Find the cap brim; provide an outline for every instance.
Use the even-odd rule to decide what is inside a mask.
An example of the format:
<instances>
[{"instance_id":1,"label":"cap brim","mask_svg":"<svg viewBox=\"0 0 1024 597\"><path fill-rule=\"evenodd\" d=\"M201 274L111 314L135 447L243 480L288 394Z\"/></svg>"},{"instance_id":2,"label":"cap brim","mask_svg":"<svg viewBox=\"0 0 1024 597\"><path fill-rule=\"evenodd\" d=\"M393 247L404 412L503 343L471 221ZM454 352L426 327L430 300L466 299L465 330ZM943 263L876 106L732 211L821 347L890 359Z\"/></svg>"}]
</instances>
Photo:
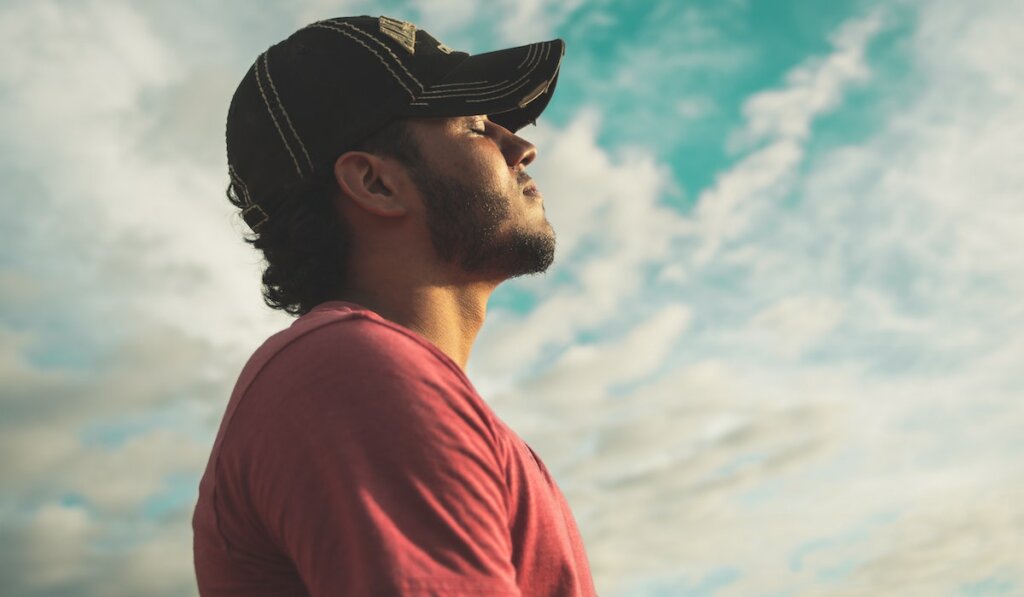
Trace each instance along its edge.
<instances>
[{"instance_id":1,"label":"cap brim","mask_svg":"<svg viewBox=\"0 0 1024 597\"><path fill-rule=\"evenodd\" d=\"M507 129L514 132L526 125L534 122L548 104L555 88L565 45L561 38L522 46L469 56L437 82L427 87L417 100L409 104L407 116L461 116L485 114L493 121Z\"/></svg>"}]
</instances>

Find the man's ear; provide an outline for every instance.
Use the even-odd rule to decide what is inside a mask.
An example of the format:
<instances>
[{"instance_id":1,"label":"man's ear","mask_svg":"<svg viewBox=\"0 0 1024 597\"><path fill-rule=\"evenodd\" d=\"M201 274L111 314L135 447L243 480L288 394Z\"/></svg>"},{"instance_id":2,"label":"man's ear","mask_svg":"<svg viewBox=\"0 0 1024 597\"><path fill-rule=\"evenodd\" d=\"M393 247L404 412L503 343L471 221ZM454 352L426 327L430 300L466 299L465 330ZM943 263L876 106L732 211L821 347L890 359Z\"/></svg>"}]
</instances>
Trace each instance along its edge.
<instances>
[{"instance_id":1,"label":"man's ear","mask_svg":"<svg viewBox=\"0 0 1024 597\"><path fill-rule=\"evenodd\" d=\"M350 151L339 156L334 163L334 176L342 192L352 200L354 204L373 214L386 217L403 216L408 210L401 193L400 167L395 160L389 160L373 154L359 151Z\"/></svg>"}]
</instances>

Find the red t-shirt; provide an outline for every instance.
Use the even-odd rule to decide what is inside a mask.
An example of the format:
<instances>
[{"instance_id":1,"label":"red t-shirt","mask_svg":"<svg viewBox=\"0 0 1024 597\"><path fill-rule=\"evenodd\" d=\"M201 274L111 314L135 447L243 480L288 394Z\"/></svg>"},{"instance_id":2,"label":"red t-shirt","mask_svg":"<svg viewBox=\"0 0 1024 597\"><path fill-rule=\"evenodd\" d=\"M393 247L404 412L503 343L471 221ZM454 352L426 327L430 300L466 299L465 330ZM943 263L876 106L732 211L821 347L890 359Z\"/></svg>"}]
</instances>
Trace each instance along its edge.
<instances>
[{"instance_id":1,"label":"red t-shirt","mask_svg":"<svg viewBox=\"0 0 1024 597\"><path fill-rule=\"evenodd\" d=\"M318 307L260 346L243 369L227 408L201 485L193 520L195 565L200 593L205 596L456 595L590 596L596 594L582 541L566 501L537 455L483 403L460 367L424 338L353 303L329 302Z\"/></svg>"}]
</instances>

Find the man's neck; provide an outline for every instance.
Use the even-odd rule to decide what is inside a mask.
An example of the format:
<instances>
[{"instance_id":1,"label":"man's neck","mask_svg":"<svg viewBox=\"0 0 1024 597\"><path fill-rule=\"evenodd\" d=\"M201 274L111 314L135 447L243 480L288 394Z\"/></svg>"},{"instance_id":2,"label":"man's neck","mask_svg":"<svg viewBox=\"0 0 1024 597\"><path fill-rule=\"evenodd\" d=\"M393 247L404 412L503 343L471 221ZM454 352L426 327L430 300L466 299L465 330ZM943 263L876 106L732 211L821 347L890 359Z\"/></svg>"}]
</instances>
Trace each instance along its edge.
<instances>
[{"instance_id":1,"label":"man's neck","mask_svg":"<svg viewBox=\"0 0 1024 597\"><path fill-rule=\"evenodd\" d=\"M388 292L357 290L348 291L341 299L359 304L373 311L382 317L412 330L427 339L465 370L476 337L485 320L488 299L495 286L490 284L476 284L455 286L422 286Z\"/></svg>"}]
</instances>

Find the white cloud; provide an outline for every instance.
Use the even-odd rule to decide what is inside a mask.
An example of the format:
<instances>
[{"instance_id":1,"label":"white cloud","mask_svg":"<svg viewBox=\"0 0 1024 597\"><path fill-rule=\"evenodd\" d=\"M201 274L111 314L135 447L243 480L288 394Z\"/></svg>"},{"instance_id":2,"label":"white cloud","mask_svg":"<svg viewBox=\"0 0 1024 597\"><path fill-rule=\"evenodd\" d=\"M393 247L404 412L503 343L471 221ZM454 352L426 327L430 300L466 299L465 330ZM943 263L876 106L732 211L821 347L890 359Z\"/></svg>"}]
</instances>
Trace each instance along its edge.
<instances>
[{"instance_id":1,"label":"white cloud","mask_svg":"<svg viewBox=\"0 0 1024 597\"><path fill-rule=\"evenodd\" d=\"M457 32L464 29L478 18L479 3L472 0L414 0L410 3L420 13L422 23L418 23L430 32L444 44L447 38L446 34Z\"/></svg>"},{"instance_id":2,"label":"white cloud","mask_svg":"<svg viewBox=\"0 0 1024 597\"><path fill-rule=\"evenodd\" d=\"M709 115L715 112L717 108L712 98L705 96L694 96L681 99L675 104L676 110L676 115L684 121L695 120Z\"/></svg>"},{"instance_id":3,"label":"white cloud","mask_svg":"<svg viewBox=\"0 0 1024 597\"><path fill-rule=\"evenodd\" d=\"M594 344L576 344L567 349L546 371L524 384L511 396L494 395L491 399L516 401L519 395L533 396L534 405L545 403L547 411L552 414L562 412L567 416L574 410L599 403L608 397L608 392L617 386L642 380L658 371L689 323L691 314L687 306L675 304L663 307L638 324L630 328L624 336L618 337L611 335Z\"/></svg>"},{"instance_id":4,"label":"white cloud","mask_svg":"<svg viewBox=\"0 0 1024 597\"><path fill-rule=\"evenodd\" d=\"M78 507L47 503L38 508L28 527L24 547L24 556L29 564L26 571L29 576L28 582L38 588L59 588L87 576L87 569L90 552L90 540L97 532L96 526L84 509Z\"/></svg>"},{"instance_id":5,"label":"white cloud","mask_svg":"<svg viewBox=\"0 0 1024 597\"><path fill-rule=\"evenodd\" d=\"M503 16L498 25L498 30L505 43L519 45L534 42L552 37L559 26L575 11L583 4L583 0L564 0L560 1L544 0L501 0L497 3L498 13Z\"/></svg>"},{"instance_id":6,"label":"white cloud","mask_svg":"<svg viewBox=\"0 0 1024 597\"><path fill-rule=\"evenodd\" d=\"M749 326L741 333L743 338L737 338L737 342L765 343L766 349L776 351L789 356L797 356L838 325L841 321L843 314L843 305L826 297L804 296L797 295L784 298L760 311L751 318Z\"/></svg>"},{"instance_id":7,"label":"white cloud","mask_svg":"<svg viewBox=\"0 0 1024 597\"><path fill-rule=\"evenodd\" d=\"M183 433L159 428L151 432L132 437L116 448L98 447L76 450L75 460L68 466L69 472L63 482L64 487L85 499L96 510L118 513L133 513L148 499L164 490L166 477L176 473L192 473L205 468L210 446L207 441L200 441Z\"/></svg>"},{"instance_id":8,"label":"white cloud","mask_svg":"<svg viewBox=\"0 0 1024 597\"><path fill-rule=\"evenodd\" d=\"M5 118L19 149L18 163L28 170L39 164L60 164L60 175L38 177L50 203L49 218L60 217L59 226L70 228L67 242L80 244L121 271L104 272L110 281L132 279L133 284L115 296L95 294L81 298L117 306L119 311L138 310L167 323L228 345L248 344L281 323L258 302L256 256L227 224L234 218L232 208L223 197L223 163L197 163L188 153L223 156L222 150L204 149L222 144L222 133L208 131L198 147L195 136L183 136L182 121L208 122L211 105L226 108L234 84L223 84L228 65L209 63L197 70L180 62L143 13L123 3L84 2L68 8L49 2L7 4L1 32L10 60L0 70L0 80L15 90L6 103ZM155 128L142 104L157 96L170 136ZM233 267L221 268L207 257L221 254ZM160 145L177 137L177 152ZM88 227L69 227L71 221L87 223ZM181 301L183 290L194 300ZM195 303L211 306L195 310Z\"/></svg>"},{"instance_id":9,"label":"white cloud","mask_svg":"<svg viewBox=\"0 0 1024 597\"><path fill-rule=\"evenodd\" d=\"M747 123L736 143L745 146L767 139L790 139L799 141L807 138L814 118L838 105L846 88L852 83L865 80L870 74L864 60L865 47L882 28L881 14L876 12L866 17L846 22L831 38L834 51L825 58L813 58L788 72L786 76L786 86L780 89L762 92L747 99L742 109Z\"/></svg>"}]
</instances>

